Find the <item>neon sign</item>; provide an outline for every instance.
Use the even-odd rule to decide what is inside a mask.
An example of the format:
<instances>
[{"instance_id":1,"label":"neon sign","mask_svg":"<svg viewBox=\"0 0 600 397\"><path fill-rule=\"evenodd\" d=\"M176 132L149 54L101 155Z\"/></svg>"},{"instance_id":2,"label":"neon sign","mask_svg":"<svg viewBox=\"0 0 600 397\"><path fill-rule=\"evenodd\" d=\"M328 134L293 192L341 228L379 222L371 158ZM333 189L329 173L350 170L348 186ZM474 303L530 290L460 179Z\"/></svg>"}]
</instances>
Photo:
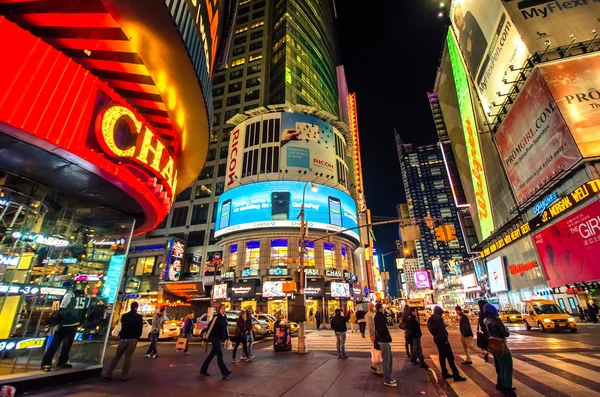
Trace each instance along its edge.
<instances>
[{"instance_id":1,"label":"neon sign","mask_svg":"<svg viewBox=\"0 0 600 397\"><path fill-rule=\"evenodd\" d=\"M450 30L448 30L447 41L459 106L467 150L467 154L471 171L471 177L474 190L482 238L485 238L492 234L494 227L491 210L490 200L488 192L486 179L484 171L482 155L480 147L478 131L476 129L471 99L469 91L467 76L455 39Z\"/></svg>"},{"instance_id":2,"label":"neon sign","mask_svg":"<svg viewBox=\"0 0 600 397\"><path fill-rule=\"evenodd\" d=\"M545 210L551 204L558 199L558 195L557 192L554 192L547 196L541 201L534 206L533 209L534 214L537 214Z\"/></svg>"},{"instance_id":3,"label":"neon sign","mask_svg":"<svg viewBox=\"0 0 600 397\"><path fill-rule=\"evenodd\" d=\"M135 117L133 112L127 108L119 105L114 105L100 112L96 120L96 135L103 150L116 157L123 158L129 158L152 171L160 181L174 193L177 183L177 172L174 165L174 159L166 150L164 145L158 138L156 134ZM136 143L125 148L118 147L116 140L117 126L118 121L125 121L129 127L132 135L137 136ZM158 187L160 199L162 189ZM162 198L167 198L164 194Z\"/></svg>"},{"instance_id":4,"label":"neon sign","mask_svg":"<svg viewBox=\"0 0 600 397\"><path fill-rule=\"evenodd\" d=\"M19 257L8 256L6 255L0 254L0 265L13 266L17 266L19 261Z\"/></svg>"}]
</instances>

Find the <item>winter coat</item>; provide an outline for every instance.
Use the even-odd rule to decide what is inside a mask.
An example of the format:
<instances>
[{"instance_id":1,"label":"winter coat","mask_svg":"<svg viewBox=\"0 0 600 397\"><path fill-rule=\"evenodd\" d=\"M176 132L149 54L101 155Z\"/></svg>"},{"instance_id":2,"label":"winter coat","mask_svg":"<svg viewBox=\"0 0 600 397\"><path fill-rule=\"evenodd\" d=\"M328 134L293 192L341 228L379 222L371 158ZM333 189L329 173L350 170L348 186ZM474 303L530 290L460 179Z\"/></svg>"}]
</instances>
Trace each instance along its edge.
<instances>
[{"instance_id":1,"label":"winter coat","mask_svg":"<svg viewBox=\"0 0 600 397\"><path fill-rule=\"evenodd\" d=\"M411 315L408 320L407 325L407 339L410 343L411 342L415 339L421 338L422 336L422 332L420 326L419 319L415 316Z\"/></svg>"},{"instance_id":2,"label":"winter coat","mask_svg":"<svg viewBox=\"0 0 600 397\"><path fill-rule=\"evenodd\" d=\"M347 327L346 323L348 319L340 314L336 314L331 320L330 324L332 329L336 332L345 332L347 331Z\"/></svg>"},{"instance_id":3,"label":"winter coat","mask_svg":"<svg viewBox=\"0 0 600 397\"><path fill-rule=\"evenodd\" d=\"M443 319L444 310L437 306L434 309L434 314L429 318L428 322L428 326L429 332L433 335L435 344L440 344L445 343L448 339L448 334L446 330L446 326Z\"/></svg>"},{"instance_id":4,"label":"winter coat","mask_svg":"<svg viewBox=\"0 0 600 397\"><path fill-rule=\"evenodd\" d=\"M375 338L378 343L391 343L392 339L387 326L387 319L385 314L381 312L377 312L374 317L375 333Z\"/></svg>"},{"instance_id":5,"label":"winter coat","mask_svg":"<svg viewBox=\"0 0 600 397\"><path fill-rule=\"evenodd\" d=\"M472 330L468 316L464 314L461 314L460 317L459 328L460 326L460 332L463 337L472 337L474 336Z\"/></svg>"}]
</instances>

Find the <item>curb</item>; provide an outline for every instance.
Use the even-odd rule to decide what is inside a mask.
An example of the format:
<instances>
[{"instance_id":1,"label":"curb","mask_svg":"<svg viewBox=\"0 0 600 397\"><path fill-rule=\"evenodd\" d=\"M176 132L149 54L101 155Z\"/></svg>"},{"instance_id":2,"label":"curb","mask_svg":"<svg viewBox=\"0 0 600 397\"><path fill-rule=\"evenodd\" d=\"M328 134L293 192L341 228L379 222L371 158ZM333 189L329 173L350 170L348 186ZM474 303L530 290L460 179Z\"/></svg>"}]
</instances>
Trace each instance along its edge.
<instances>
[{"instance_id":1,"label":"curb","mask_svg":"<svg viewBox=\"0 0 600 397\"><path fill-rule=\"evenodd\" d=\"M439 397L447 397L446 393L440 385L436 374L434 370L431 367L427 368L427 372L431 382L435 389L438 394Z\"/></svg>"}]
</instances>

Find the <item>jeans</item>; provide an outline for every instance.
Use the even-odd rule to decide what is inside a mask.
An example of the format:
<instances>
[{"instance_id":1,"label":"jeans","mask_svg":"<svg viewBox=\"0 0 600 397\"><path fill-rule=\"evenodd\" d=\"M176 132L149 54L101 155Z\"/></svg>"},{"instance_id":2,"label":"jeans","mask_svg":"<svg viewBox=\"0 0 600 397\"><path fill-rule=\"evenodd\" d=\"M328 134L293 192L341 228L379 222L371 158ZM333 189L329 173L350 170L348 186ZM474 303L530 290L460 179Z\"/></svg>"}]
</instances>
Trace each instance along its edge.
<instances>
[{"instance_id":1,"label":"jeans","mask_svg":"<svg viewBox=\"0 0 600 397\"><path fill-rule=\"evenodd\" d=\"M125 356L122 372L122 378L129 378L129 371L131 364L131 359L136 349L136 346L138 342L138 339L121 339L119 342L116 353L103 375L105 377L111 377L118 363L123 355Z\"/></svg>"},{"instance_id":2,"label":"jeans","mask_svg":"<svg viewBox=\"0 0 600 397\"><path fill-rule=\"evenodd\" d=\"M254 335L252 331L248 334L247 339L247 356L252 356L253 353L253 349Z\"/></svg>"},{"instance_id":3,"label":"jeans","mask_svg":"<svg viewBox=\"0 0 600 397\"><path fill-rule=\"evenodd\" d=\"M229 373L229 371L225 364L223 358L222 341L218 338L211 338L210 340L212 345L211 350L209 354L205 360L201 368L200 373L208 373L208 367L213 358L217 355L217 362L220 370L223 376L227 376Z\"/></svg>"},{"instance_id":4,"label":"jeans","mask_svg":"<svg viewBox=\"0 0 600 397\"><path fill-rule=\"evenodd\" d=\"M316 321L316 325L318 330L320 329L321 321L317 319Z\"/></svg>"},{"instance_id":5,"label":"jeans","mask_svg":"<svg viewBox=\"0 0 600 397\"><path fill-rule=\"evenodd\" d=\"M235 343L233 349L233 358L235 361L238 347L239 347L240 343L242 344L243 350L245 357L249 357L250 355L248 349L247 337L245 336L240 336L235 339Z\"/></svg>"},{"instance_id":6,"label":"jeans","mask_svg":"<svg viewBox=\"0 0 600 397\"><path fill-rule=\"evenodd\" d=\"M391 343L378 342L381 349L382 359L382 368L384 380L385 382L389 382L393 381L392 376L391 378L392 372L393 360L391 348Z\"/></svg>"},{"instance_id":7,"label":"jeans","mask_svg":"<svg viewBox=\"0 0 600 397\"><path fill-rule=\"evenodd\" d=\"M450 345L448 341L439 343L435 342L438 350L439 356L440 368L443 375L449 375L448 370L446 366L446 359L452 371L453 378L457 378L459 375L459 371L455 364L454 360L454 356Z\"/></svg>"},{"instance_id":8,"label":"jeans","mask_svg":"<svg viewBox=\"0 0 600 397\"><path fill-rule=\"evenodd\" d=\"M335 332L336 340L336 347L338 356L346 356L345 346L346 336L346 332Z\"/></svg>"},{"instance_id":9,"label":"jeans","mask_svg":"<svg viewBox=\"0 0 600 397\"><path fill-rule=\"evenodd\" d=\"M505 348L503 356L501 357L494 355L494 357L498 365L498 377L500 385L506 388L512 388L513 364L512 355L508 347L505 344Z\"/></svg>"},{"instance_id":10,"label":"jeans","mask_svg":"<svg viewBox=\"0 0 600 397\"><path fill-rule=\"evenodd\" d=\"M474 349L475 349L473 345L474 338L473 336L469 336L467 337L461 336L461 341L466 357L466 361L471 361L471 357L469 352L469 348Z\"/></svg>"},{"instance_id":11,"label":"jeans","mask_svg":"<svg viewBox=\"0 0 600 397\"><path fill-rule=\"evenodd\" d=\"M424 365L425 361L422 350L421 338L413 338L413 344L411 356L411 361L416 362L417 358L419 360L420 364Z\"/></svg>"},{"instance_id":12,"label":"jeans","mask_svg":"<svg viewBox=\"0 0 600 397\"><path fill-rule=\"evenodd\" d=\"M146 353L148 355L157 355L157 345L159 333L150 332L149 336L151 343Z\"/></svg>"},{"instance_id":13,"label":"jeans","mask_svg":"<svg viewBox=\"0 0 600 397\"><path fill-rule=\"evenodd\" d=\"M69 352L72 346L78 326L74 325L75 326L60 326L58 330L54 334L51 342L47 350L42 359L41 366L51 366L53 358L62 342L62 347L58 362L58 366L69 363Z\"/></svg>"}]
</instances>

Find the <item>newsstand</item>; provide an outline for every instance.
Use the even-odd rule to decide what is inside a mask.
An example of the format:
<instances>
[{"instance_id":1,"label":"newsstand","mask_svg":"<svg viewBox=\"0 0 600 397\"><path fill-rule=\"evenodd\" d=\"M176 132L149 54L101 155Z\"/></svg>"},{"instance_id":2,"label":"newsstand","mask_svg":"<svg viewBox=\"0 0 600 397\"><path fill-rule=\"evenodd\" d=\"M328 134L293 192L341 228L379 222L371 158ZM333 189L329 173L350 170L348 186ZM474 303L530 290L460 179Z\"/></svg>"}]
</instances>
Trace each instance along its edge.
<instances>
[{"instance_id":1,"label":"newsstand","mask_svg":"<svg viewBox=\"0 0 600 397\"><path fill-rule=\"evenodd\" d=\"M291 351L292 347L291 338L291 328L289 324L285 323L276 323L274 329L274 343L273 347L275 352L286 352Z\"/></svg>"}]
</instances>

